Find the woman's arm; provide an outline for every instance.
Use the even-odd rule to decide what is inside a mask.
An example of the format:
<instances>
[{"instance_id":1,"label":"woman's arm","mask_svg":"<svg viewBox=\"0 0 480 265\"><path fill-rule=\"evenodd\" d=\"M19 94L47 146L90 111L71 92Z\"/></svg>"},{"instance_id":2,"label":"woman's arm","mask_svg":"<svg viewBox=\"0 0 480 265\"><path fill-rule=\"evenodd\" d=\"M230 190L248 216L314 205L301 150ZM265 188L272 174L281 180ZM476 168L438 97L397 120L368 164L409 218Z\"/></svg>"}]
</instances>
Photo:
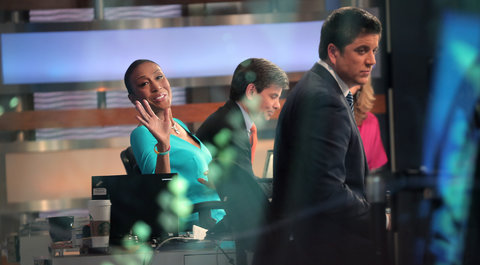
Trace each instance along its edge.
<instances>
[{"instance_id":1,"label":"woman's arm","mask_svg":"<svg viewBox=\"0 0 480 265\"><path fill-rule=\"evenodd\" d=\"M141 104L139 101L135 101L135 106L139 114L136 117L142 125L143 125L147 128L157 141L157 144L152 147L157 155L155 170L155 173L170 173L170 161L169 156L170 144L171 112L170 108L164 111L159 118L153 111L146 100L143 100Z\"/></svg>"}]
</instances>

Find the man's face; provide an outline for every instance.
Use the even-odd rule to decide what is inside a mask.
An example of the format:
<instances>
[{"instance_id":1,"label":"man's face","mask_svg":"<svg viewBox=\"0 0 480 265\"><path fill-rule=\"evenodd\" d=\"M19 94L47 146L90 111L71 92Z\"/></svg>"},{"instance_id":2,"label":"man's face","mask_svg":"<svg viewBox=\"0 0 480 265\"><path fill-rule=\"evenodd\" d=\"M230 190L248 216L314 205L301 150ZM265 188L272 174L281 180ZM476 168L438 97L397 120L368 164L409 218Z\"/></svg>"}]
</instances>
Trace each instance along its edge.
<instances>
[{"instance_id":1,"label":"man's face","mask_svg":"<svg viewBox=\"0 0 480 265\"><path fill-rule=\"evenodd\" d=\"M268 120L272 117L276 110L280 109L280 104L279 100L282 92L282 88L276 85L273 84L263 89L261 93L257 94L260 96L260 102L259 111L263 113L266 120Z\"/></svg>"},{"instance_id":2,"label":"man's face","mask_svg":"<svg viewBox=\"0 0 480 265\"><path fill-rule=\"evenodd\" d=\"M328 49L328 55L333 68L340 78L350 87L357 85L362 85L367 82L373 67L376 64L375 55L378 49L379 38L380 38L379 34L360 34L352 43L344 47L343 53L333 44L329 44Z\"/></svg>"}]
</instances>

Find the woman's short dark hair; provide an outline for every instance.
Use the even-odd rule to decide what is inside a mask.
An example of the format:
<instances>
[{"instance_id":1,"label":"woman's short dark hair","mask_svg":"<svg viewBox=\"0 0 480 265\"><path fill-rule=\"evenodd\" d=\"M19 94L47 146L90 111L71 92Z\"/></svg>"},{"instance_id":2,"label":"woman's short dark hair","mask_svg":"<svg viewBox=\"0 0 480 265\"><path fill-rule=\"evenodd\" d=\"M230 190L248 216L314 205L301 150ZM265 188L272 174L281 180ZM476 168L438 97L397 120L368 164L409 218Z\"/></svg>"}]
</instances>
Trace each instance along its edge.
<instances>
[{"instance_id":1,"label":"woman's short dark hair","mask_svg":"<svg viewBox=\"0 0 480 265\"><path fill-rule=\"evenodd\" d=\"M330 43L334 44L342 52L346 46L352 43L358 35L363 33L368 34L377 34L381 35L382 29L380 21L374 16L368 12L362 9L353 7L343 7L334 11L328 16L323 25L321 31L321 36L319 48L319 55L322 60L326 59L328 55L327 47Z\"/></svg>"},{"instance_id":2,"label":"woman's short dark hair","mask_svg":"<svg viewBox=\"0 0 480 265\"><path fill-rule=\"evenodd\" d=\"M124 83L126 87L129 94L134 94L134 90L130 81L130 78L134 70L140 65L146 62L155 63L153 64L159 65L154 62L150 60L146 59L140 59L136 60L132 63L130 65L127 69L124 76Z\"/></svg>"},{"instance_id":3,"label":"woman's short dark hair","mask_svg":"<svg viewBox=\"0 0 480 265\"><path fill-rule=\"evenodd\" d=\"M230 100L235 101L239 101L244 95L247 87L250 83L254 83L257 93L261 93L263 89L273 84L278 86L284 89L288 88L289 81L285 72L275 64L263 58L249 58L240 63L235 70L233 76L230 89Z\"/></svg>"}]
</instances>

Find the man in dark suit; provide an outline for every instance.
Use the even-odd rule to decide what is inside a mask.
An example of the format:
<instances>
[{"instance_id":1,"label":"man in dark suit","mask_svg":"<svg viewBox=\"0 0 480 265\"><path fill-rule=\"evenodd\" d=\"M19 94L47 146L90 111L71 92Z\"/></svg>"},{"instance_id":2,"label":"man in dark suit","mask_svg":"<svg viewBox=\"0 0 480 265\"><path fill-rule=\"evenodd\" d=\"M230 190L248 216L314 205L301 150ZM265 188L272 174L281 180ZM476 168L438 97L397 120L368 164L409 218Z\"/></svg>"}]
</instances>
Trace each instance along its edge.
<instances>
[{"instance_id":1,"label":"man in dark suit","mask_svg":"<svg viewBox=\"0 0 480 265\"><path fill-rule=\"evenodd\" d=\"M233 161L249 170L253 176L252 164L254 153L252 150L252 142L256 142L255 135L253 135L252 127L261 127L263 120L269 120L276 110L280 108L280 98L282 90L288 88L288 78L285 72L276 65L266 59L258 58L249 58L238 65L234 72L231 84L229 99L225 104L207 118L197 131L196 135L210 150L214 158L220 159L224 158Z\"/></svg>"},{"instance_id":2,"label":"man in dark suit","mask_svg":"<svg viewBox=\"0 0 480 265\"><path fill-rule=\"evenodd\" d=\"M381 24L377 18L362 9L348 7L338 9L332 12L325 21L322 27L319 51L320 59L302 78L288 96L278 121L274 150L274 172L272 210L274 225L282 226L280 236L270 247L276 260L273 264L373 264L373 245L369 235L370 229L370 206L365 197L365 181L368 171L362 143L355 121L352 108L347 99L350 87L365 84L376 61L375 56L381 35Z\"/></svg>"}]
</instances>

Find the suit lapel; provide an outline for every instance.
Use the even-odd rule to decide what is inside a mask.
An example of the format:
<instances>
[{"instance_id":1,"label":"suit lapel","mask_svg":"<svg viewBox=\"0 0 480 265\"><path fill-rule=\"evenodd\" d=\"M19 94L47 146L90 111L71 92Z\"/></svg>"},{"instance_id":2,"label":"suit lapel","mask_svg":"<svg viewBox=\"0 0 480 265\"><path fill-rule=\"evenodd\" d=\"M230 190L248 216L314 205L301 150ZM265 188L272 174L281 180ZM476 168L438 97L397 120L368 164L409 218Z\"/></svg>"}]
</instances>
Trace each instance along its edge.
<instances>
[{"instance_id":1,"label":"suit lapel","mask_svg":"<svg viewBox=\"0 0 480 265\"><path fill-rule=\"evenodd\" d=\"M330 72L329 72L321 65L317 63L315 63L311 70L313 72L318 75L320 75L329 86L334 88L336 94L341 98L344 103L345 107L348 111L350 119L352 123L356 127L355 117L351 111L350 107L340 87L335 79Z\"/></svg>"}]
</instances>

